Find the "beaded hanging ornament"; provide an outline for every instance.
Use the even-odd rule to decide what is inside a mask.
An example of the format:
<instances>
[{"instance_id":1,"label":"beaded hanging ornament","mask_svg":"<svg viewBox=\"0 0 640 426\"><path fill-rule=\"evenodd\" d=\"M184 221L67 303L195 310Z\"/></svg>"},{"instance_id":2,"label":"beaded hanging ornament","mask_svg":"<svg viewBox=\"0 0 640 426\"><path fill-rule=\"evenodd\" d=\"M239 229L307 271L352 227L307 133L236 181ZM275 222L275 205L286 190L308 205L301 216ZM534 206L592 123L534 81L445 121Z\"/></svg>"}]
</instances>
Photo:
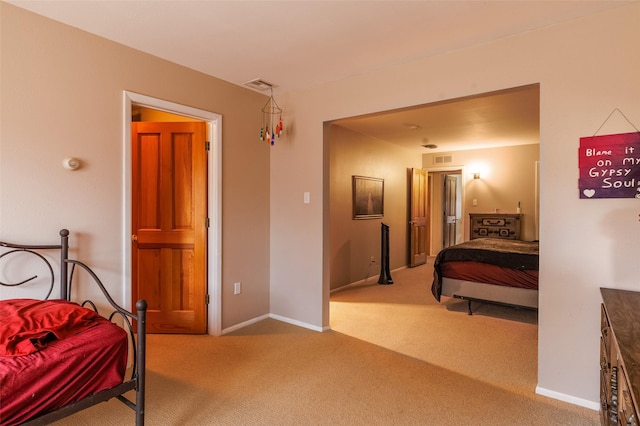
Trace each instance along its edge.
<instances>
[{"instance_id":1,"label":"beaded hanging ornament","mask_svg":"<svg viewBox=\"0 0 640 426\"><path fill-rule=\"evenodd\" d=\"M275 139L280 137L283 131L282 109L277 104L273 96L273 89L271 89L271 95L269 99L262 109L262 126L260 132L260 140L268 140L272 146L275 145Z\"/></svg>"}]
</instances>

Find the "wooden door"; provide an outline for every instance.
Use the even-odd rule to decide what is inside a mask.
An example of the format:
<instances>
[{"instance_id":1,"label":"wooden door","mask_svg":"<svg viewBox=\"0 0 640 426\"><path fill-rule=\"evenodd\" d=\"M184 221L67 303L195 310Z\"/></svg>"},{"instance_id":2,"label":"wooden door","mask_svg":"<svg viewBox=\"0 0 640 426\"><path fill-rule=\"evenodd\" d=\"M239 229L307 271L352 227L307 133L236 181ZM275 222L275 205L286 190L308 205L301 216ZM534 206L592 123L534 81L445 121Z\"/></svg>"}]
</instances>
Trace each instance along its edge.
<instances>
[{"instance_id":1,"label":"wooden door","mask_svg":"<svg viewBox=\"0 0 640 426\"><path fill-rule=\"evenodd\" d=\"M411 169L410 192L410 267L414 267L426 263L427 251L428 232L427 221L428 204L427 199L427 171L419 169Z\"/></svg>"},{"instance_id":2,"label":"wooden door","mask_svg":"<svg viewBox=\"0 0 640 426\"><path fill-rule=\"evenodd\" d=\"M457 178L453 175L445 175L444 190L443 237L443 249L456 244L457 226Z\"/></svg>"},{"instance_id":3,"label":"wooden door","mask_svg":"<svg viewBox=\"0 0 640 426\"><path fill-rule=\"evenodd\" d=\"M133 122L132 127L132 288L133 301L143 298L148 301L147 330L151 333L206 333L206 183L207 159L205 147L206 129L204 122L181 122L169 123Z\"/></svg>"}]
</instances>

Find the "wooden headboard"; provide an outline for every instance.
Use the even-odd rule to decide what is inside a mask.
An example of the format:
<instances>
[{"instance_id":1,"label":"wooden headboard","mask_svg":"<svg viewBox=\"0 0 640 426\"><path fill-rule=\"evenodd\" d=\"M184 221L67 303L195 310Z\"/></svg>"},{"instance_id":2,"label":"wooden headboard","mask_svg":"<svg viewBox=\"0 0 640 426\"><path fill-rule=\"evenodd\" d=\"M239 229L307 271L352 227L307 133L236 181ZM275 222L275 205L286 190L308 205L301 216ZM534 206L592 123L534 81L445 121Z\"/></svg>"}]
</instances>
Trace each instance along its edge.
<instances>
[{"instance_id":1,"label":"wooden headboard","mask_svg":"<svg viewBox=\"0 0 640 426\"><path fill-rule=\"evenodd\" d=\"M493 213L470 213L470 239L481 238L494 238L514 240L521 240L521 214Z\"/></svg>"}]
</instances>

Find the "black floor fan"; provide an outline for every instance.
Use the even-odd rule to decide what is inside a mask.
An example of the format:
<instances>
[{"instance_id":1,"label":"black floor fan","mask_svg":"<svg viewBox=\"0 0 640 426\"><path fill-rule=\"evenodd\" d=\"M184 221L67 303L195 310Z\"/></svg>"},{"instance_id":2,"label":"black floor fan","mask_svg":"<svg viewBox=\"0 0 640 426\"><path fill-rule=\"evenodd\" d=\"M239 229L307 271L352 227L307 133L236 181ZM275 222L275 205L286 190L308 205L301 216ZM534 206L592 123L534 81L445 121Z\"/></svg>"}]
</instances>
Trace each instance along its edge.
<instances>
[{"instance_id":1,"label":"black floor fan","mask_svg":"<svg viewBox=\"0 0 640 426\"><path fill-rule=\"evenodd\" d=\"M389 226L381 222L381 269L378 284L388 285L393 283L393 281L390 273L389 256Z\"/></svg>"}]
</instances>

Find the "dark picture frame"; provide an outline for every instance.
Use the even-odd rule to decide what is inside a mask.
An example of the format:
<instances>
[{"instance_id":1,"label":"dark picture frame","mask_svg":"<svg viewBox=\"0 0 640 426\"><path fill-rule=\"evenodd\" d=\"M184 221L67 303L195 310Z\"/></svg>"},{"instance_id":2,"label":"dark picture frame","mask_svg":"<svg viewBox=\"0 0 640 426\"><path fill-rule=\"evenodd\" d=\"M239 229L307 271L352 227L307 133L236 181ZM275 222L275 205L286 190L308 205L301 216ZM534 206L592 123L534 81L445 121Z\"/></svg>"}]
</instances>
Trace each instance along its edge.
<instances>
[{"instance_id":1,"label":"dark picture frame","mask_svg":"<svg viewBox=\"0 0 640 426\"><path fill-rule=\"evenodd\" d=\"M352 182L353 206L353 219L371 219L382 218L384 215L384 179L378 178L352 175Z\"/></svg>"}]
</instances>

